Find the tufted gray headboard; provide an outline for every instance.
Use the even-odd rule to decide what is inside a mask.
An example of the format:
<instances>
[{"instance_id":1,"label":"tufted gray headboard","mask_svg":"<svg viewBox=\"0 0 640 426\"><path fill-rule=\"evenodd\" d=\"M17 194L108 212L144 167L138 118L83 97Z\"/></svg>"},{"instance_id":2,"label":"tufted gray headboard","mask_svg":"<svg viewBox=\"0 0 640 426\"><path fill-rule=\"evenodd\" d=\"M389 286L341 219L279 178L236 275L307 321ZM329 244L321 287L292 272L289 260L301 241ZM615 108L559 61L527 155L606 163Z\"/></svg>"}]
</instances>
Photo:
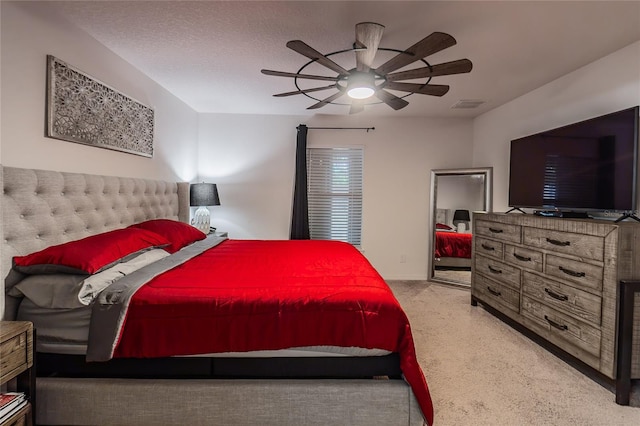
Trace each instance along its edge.
<instances>
[{"instance_id":1,"label":"tufted gray headboard","mask_svg":"<svg viewBox=\"0 0 640 426\"><path fill-rule=\"evenodd\" d=\"M2 227L4 237L2 243L0 271L6 287L13 285L18 278L11 268L12 256L27 254L54 245L119 228L149 219L166 218L189 222L189 183L183 182L178 183L153 180L72 173L4 167L2 173L4 191L2 198ZM15 313L15 299L8 297L4 300L4 289L0 294L0 307L5 306L4 319L11 319Z\"/></svg>"}]
</instances>

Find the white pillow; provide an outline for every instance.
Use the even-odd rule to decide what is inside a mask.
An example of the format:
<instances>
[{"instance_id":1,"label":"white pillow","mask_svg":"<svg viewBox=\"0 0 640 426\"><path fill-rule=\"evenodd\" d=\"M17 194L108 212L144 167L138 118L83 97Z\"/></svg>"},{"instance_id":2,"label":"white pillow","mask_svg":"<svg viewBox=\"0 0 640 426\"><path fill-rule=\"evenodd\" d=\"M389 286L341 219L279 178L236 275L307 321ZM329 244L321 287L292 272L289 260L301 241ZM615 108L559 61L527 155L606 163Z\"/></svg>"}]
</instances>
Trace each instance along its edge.
<instances>
[{"instance_id":1,"label":"white pillow","mask_svg":"<svg viewBox=\"0 0 640 426\"><path fill-rule=\"evenodd\" d=\"M98 273L92 275L85 279L78 293L77 297L79 302L84 305L90 305L100 292L117 280L145 266L170 255L164 249L153 249L143 253L131 260L126 262L120 263L112 267Z\"/></svg>"}]
</instances>

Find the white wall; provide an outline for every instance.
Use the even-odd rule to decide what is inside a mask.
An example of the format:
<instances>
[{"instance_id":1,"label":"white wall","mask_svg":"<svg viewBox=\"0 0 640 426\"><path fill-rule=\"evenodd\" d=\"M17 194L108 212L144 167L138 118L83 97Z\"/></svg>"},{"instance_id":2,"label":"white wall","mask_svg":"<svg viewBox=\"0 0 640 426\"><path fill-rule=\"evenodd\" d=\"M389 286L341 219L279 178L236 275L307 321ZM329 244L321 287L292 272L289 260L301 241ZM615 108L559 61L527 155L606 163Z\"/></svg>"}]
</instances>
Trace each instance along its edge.
<instances>
[{"instance_id":1,"label":"white wall","mask_svg":"<svg viewBox=\"0 0 640 426\"><path fill-rule=\"evenodd\" d=\"M84 32L57 17L48 10L45 4L1 2L1 117L0 148L2 164L8 166L110 175L118 175L169 180L190 180L196 177L197 113L145 75ZM53 55L119 91L154 109L155 119L153 158L149 158L45 137L46 54Z\"/></svg>"},{"instance_id":2,"label":"white wall","mask_svg":"<svg viewBox=\"0 0 640 426\"><path fill-rule=\"evenodd\" d=\"M560 78L506 104L477 117L474 122L473 139L473 164L479 166L493 166L494 180L494 211L505 211L508 206L508 189L510 141L516 138L638 105L640 104L640 40L620 50Z\"/></svg>"},{"instance_id":3,"label":"white wall","mask_svg":"<svg viewBox=\"0 0 640 426\"><path fill-rule=\"evenodd\" d=\"M352 130L308 130L308 146L336 146L357 145L364 146L364 191L362 248L365 255L386 279L427 279L430 172L436 168L461 168L470 166L472 149L471 145L472 123L467 119L368 118L364 116L316 116L312 118L299 116L273 116L201 114L199 130L199 172L201 180L218 184L222 206L212 208L212 222L218 229L228 231L232 238L286 239L289 235L295 160L296 126L303 123L311 127L375 127L374 131ZM401 256L406 256L406 262L400 263Z\"/></svg>"}]
</instances>

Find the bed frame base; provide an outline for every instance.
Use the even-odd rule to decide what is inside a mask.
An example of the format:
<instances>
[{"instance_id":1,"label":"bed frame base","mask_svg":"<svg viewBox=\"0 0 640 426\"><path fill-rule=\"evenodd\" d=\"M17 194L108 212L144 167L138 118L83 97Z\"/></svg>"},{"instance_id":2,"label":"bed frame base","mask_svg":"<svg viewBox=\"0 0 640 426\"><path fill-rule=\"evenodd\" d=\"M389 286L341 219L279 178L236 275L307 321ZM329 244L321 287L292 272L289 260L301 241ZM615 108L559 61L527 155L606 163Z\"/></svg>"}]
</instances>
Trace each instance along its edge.
<instances>
[{"instance_id":1,"label":"bed frame base","mask_svg":"<svg viewBox=\"0 0 640 426\"><path fill-rule=\"evenodd\" d=\"M36 419L38 425L152 425L156 426L181 424L198 425L218 424L227 426L256 424L266 426L347 424L351 426L394 425L422 426L424 422L420 409L410 388L403 380L185 380L157 379L97 379L45 378L41 377L37 379L38 399Z\"/></svg>"},{"instance_id":2,"label":"bed frame base","mask_svg":"<svg viewBox=\"0 0 640 426\"><path fill-rule=\"evenodd\" d=\"M469 258L439 257L434 259L434 269L442 269L446 270L451 269L458 269L471 270L471 259Z\"/></svg>"},{"instance_id":3,"label":"bed frame base","mask_svg":"<svg viewBox=\"0 0 640 426\"><path fill-rule=\"evenodd\" d=\"M106 362L87 363L83 355L68 355L45 353L36 353L37 377L121 378L157 378L174 379L192 378L229 379L233 378L258 379L316 379L320 378L331 379L368 379L372 377L387 376L393 379L400 379L402 375L399 356L396 352L385 356L357 357L299 357L247 358L185 357L130 359L117 358Z\"/></svg>"}]
</instances>

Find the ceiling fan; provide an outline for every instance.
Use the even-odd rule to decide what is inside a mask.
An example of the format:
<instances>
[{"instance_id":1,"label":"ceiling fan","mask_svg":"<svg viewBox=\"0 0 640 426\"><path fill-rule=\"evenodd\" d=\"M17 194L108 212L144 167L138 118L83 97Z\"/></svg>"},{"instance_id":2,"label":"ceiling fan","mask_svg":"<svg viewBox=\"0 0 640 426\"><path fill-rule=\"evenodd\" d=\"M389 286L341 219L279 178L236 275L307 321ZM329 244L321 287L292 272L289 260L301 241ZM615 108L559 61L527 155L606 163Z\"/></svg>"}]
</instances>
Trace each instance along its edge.
<instances>
[{"instance_id":1,"label":"ceiling fan","mask_svg":"<svg viewBox=\"0 0 640 426\"><path fill-rule=\"evenodd\" d=\"M356 37L352 49L337 51L324 55L300 40L288 41L287 47L311 59L295 73L261 69L265 75L294 78L294 84L298 90L273 95L279 97L302 94L317 101L307 109L316 109L332 103L346 95L350 103L350 113L356 113L364 110L365 105L373 103L369 100L374 97L397 111L409 104L404 98L414 93L441 97L449 91L449 85L429 84L432 77L471 72L472 62L467 58L434 65L429 64L424 58L455 45L456 41L450 34L435 32L403 51L399 50L379 47L385 26L371 22L357 23L355 29ZM329 57L350 51L355 51L356 67L351 69L345 69ZM312 63L317 63L338 74L334 76L326 76L303 73L304 69ZM376 53L381 50L398 53L376 68L372 68ZM301 89L298 83L298 79L330 81L330 85ZM313 97L309 93L322 91L331 89L338 89L331 96L321 99ZM398 72L394 72L417 61L423 62L420 67ZM408 92L402 96L393 95L390 91ZM423 82L403 82L403 80L427 79Z\"/></svg>"}]
</instances>

